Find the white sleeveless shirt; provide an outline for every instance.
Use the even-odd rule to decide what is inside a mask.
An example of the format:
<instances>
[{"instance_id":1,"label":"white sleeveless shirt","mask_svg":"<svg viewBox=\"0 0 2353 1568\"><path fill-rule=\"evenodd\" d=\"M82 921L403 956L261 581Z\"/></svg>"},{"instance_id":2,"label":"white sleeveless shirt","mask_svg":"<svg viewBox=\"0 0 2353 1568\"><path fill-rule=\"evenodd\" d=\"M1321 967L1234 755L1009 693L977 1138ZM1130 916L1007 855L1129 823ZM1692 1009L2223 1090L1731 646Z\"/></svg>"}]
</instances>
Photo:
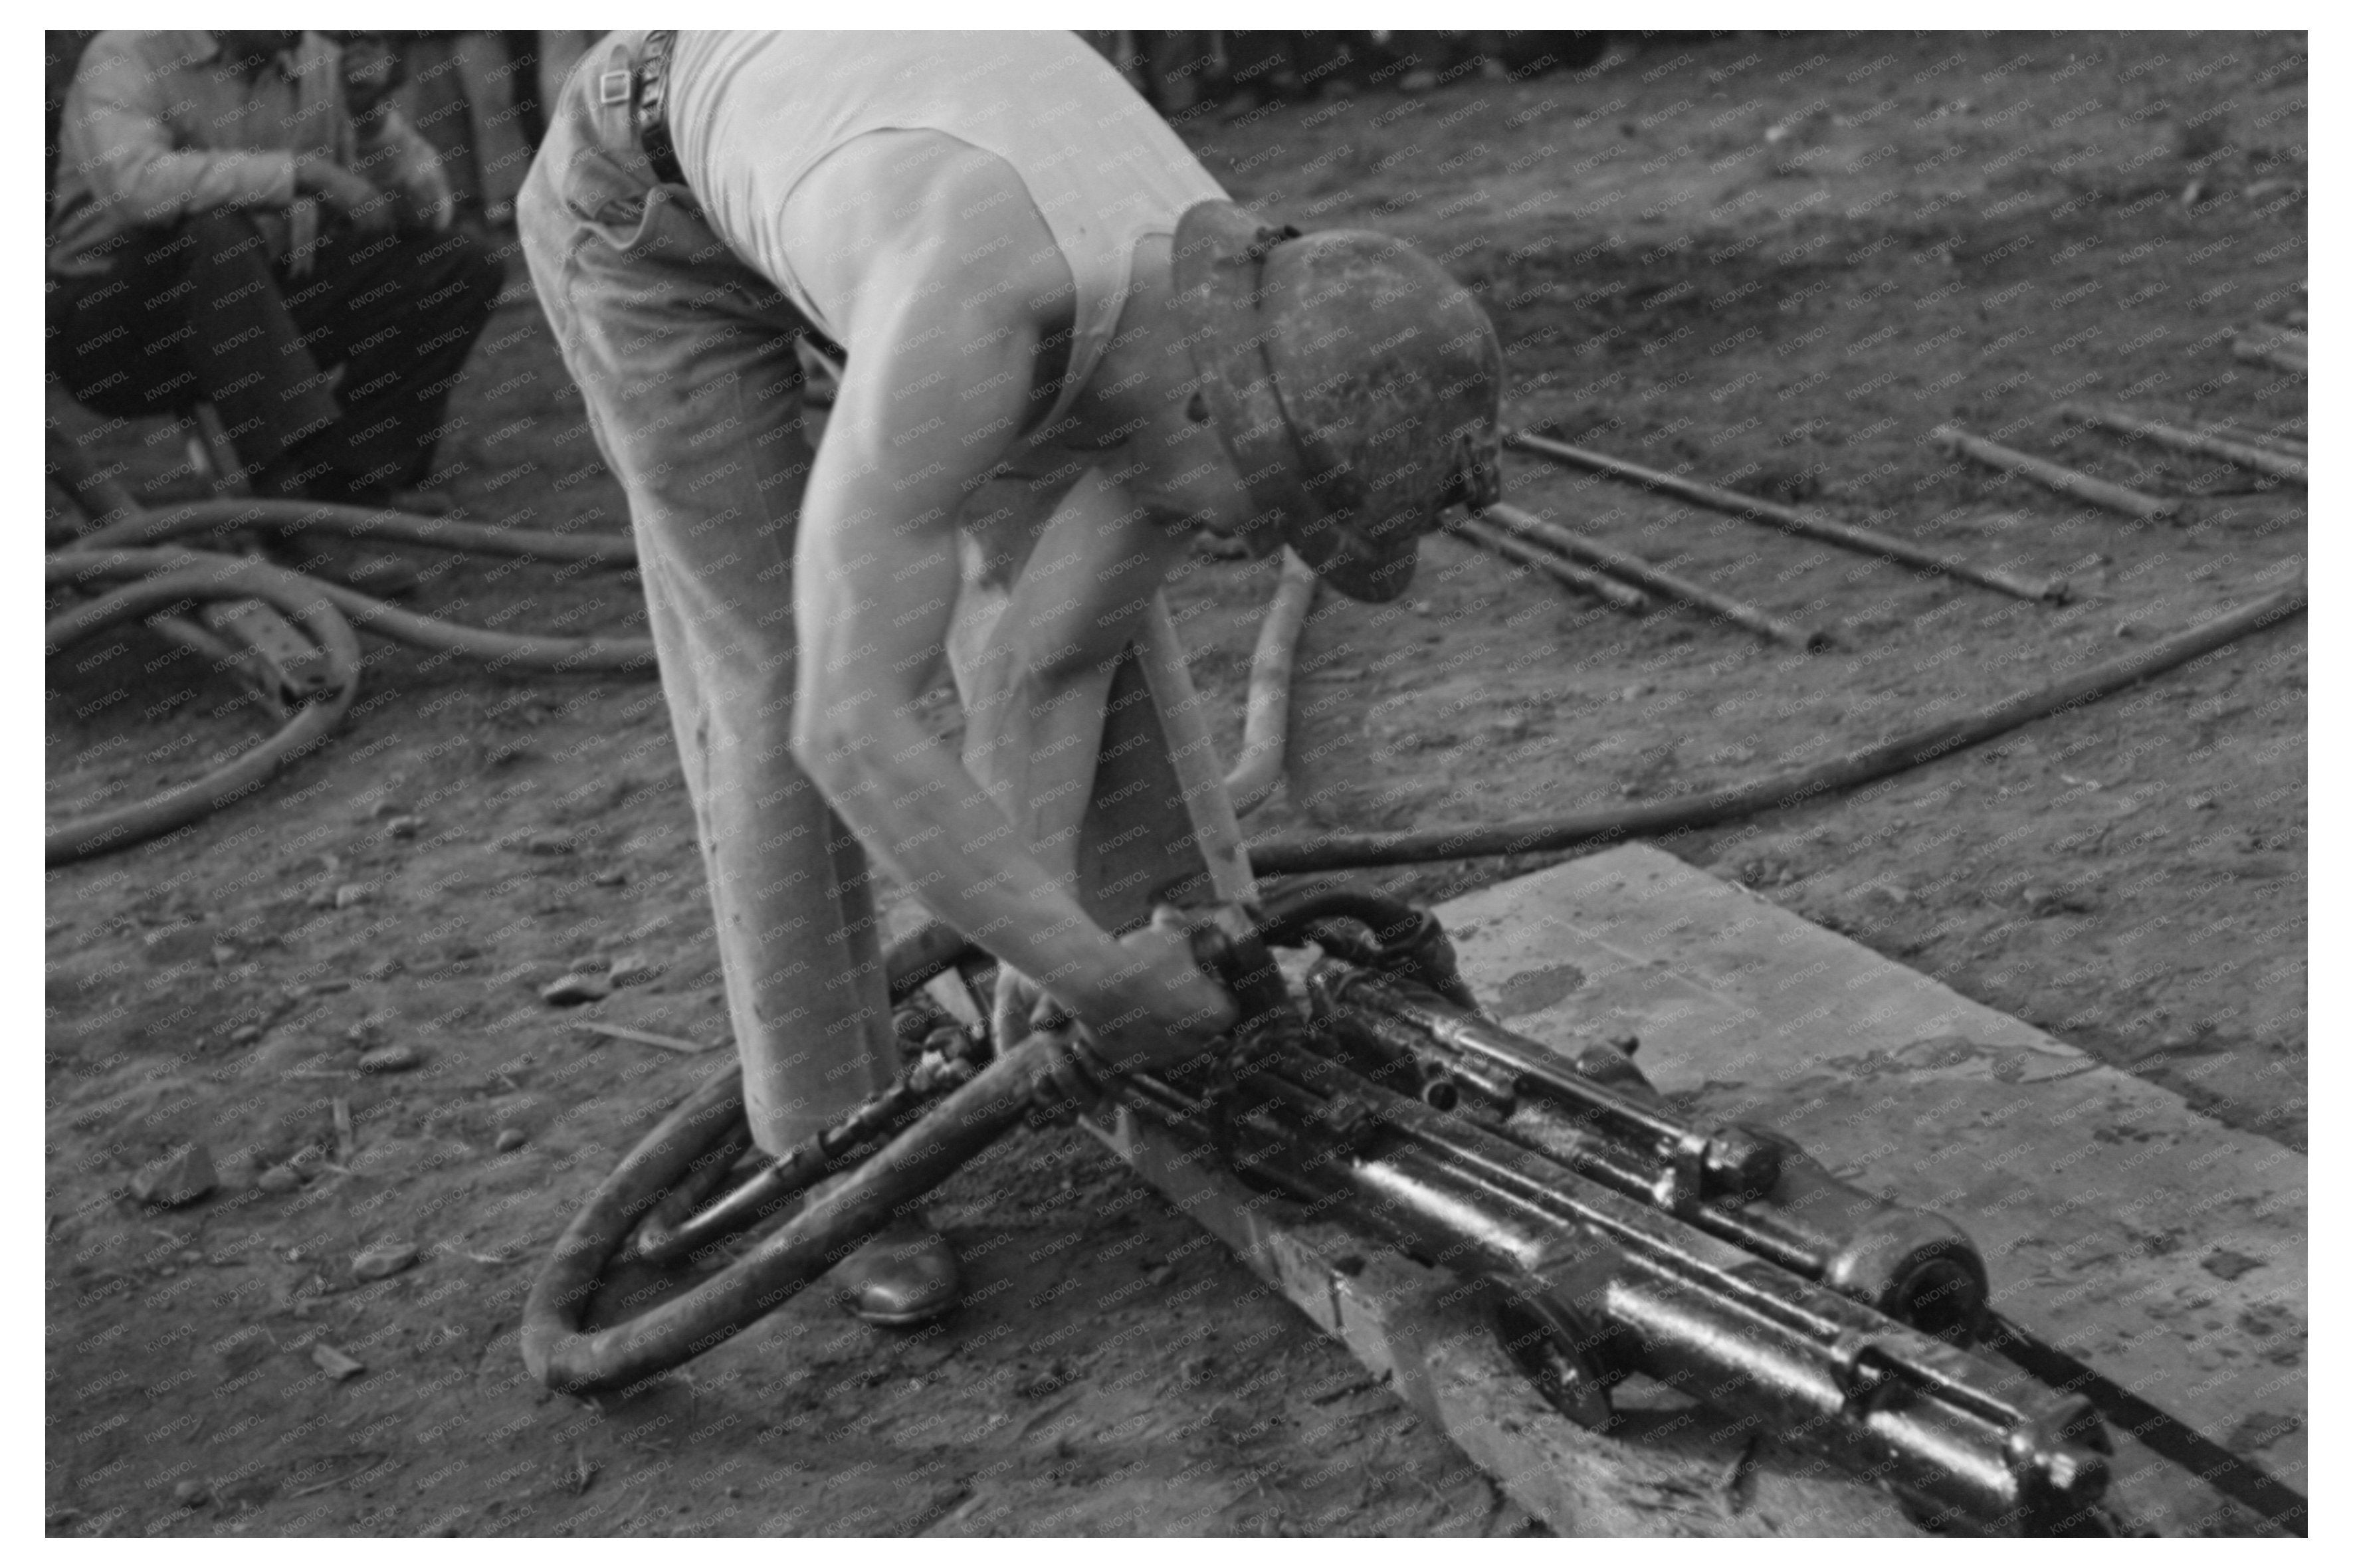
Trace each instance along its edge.
<instances>
[{"instance_id":1,"label":"white sleeveless shirt","mask_svg":"<svg viewBox=\"0 0 2353 1568\"><path fill-rule=\"evenodd\" d=\"M1174 232L1178 215L1196 203L1226 195L1169 127L1088 44L1068 32L681 32L675 47L667 99L670 132L682 169L710 226L739 258L778 287L820 329L856 353L800 284L781 222L786 199L818 162L860 135L884 130L937 131L1003 159L1019 177L1061 251L1075 283L1074 326L1067 370L1046 426L1061 419L1095 369L1117 323L1139 238ZM868 198L889 203L895 194L884 187Z\"/></svg>"}]
</instances>

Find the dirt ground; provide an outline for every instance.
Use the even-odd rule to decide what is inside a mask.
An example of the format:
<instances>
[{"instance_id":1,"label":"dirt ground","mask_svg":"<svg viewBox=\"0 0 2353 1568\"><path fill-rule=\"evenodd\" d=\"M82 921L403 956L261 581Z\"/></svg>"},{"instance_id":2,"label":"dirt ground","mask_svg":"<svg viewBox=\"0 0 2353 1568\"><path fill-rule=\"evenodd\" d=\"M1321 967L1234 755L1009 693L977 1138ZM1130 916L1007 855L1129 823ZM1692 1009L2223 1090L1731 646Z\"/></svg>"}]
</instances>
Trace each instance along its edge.
<instances>
[{"instance_id":1,"label":"dirt ground","mask_svg":"<svg viewBox=\"0 0 2353 1568\"><path fill-rule=\"evenodd\" d=\"M944 1189L938 1213L965 1258L972 1300L943 1327L909 1336L864 1328L810 1296L644 1395L596 1407L543 1393L522 1367L515 1322L537 1258L600 1176L670 1103L723 1062L583 1033L584 1016L720 1044L727 1032L698 864L661 699L649 679L501 676L374 642L363 695L338 740L243 804L166 842L49 873L47 892L47 1511L51 1534L1503 1533L1541 1528L1208 1238L1077 1132L1017 1133ZM1291 106L1186 131L1236 196L1311 226L1367 221L1412 237L1479 288L1501 330L1523 424L2073 584L2063 608L2010 600L1512 458L1512 500L1837 636L1834 650L1804 655L1672 605L1633 618L1568 595L1449 538L1431 542L1411 596L1382 609L1324 600L1302 645L1290 783L1253 831L1446 826L1679 794L1845 749L2114 655L2289 581L2306 550L2303 490L2063 426L2052 405L2077 395L2302 436L2303 381L2232 357L2235 330L2304 308L2306 64L2301 35L1661 37L1620 45L1592 71ZM1868 788L1672 841L1676 853L2183 1096L2228 1124L2306 1146L2306 629L2298 619L2147 685ZM526 302L494 320L443 448L446 487L471 517L601 531L626 526L542 321ZM143 632L50 661L47 757L53 817L109 791L142 791L262 731L227 686L190 685ZM623 633L644 625L633 574L461 560L432 574L417 606L479 625ZM1270 568L1203 559L1172 595L1229 744ZM1926 437L1945 420L2123 482L2198 498L2176 521L2145 525L1952 460ZM135 1168L191 1139L211 1149L220 1190L192 1207L151 1208L126 1195ZM538 1000L556 975L617 952L642 953L656 978L572 1012ZM133 424L102 438L155 496L186 489L170 432ZM1532 868L1530 859L1430 868L1384 879L1430 900ZM413 1267L362 1282L353 1258L385 1240L418 1248ZM413 1047L414 1069L361 1073L364 1050ZM298 1187L257 1184L291 1161Z\"/></svg>"}]
</instances>

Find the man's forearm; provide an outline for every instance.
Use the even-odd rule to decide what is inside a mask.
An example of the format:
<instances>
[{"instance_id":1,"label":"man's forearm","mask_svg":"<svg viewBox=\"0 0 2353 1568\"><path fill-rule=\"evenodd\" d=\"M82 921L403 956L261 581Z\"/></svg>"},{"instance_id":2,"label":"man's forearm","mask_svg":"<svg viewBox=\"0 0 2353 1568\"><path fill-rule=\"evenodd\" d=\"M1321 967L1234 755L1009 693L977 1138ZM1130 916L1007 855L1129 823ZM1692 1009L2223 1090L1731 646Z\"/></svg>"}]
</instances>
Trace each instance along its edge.
<instances>
[{"instance_id":1,"label":"man's forearm","mask_svg":"<svg viewBox=\"0 0 2353 1568\"><path fill-rule=\"evenodd\" d=\"M966 694L965 767L1020 827L1024 843L1039 862L1065 888L1074 888L1080 829L1090 804L1112 671L1108 666L1059 677L1025 669L986 692Z\"/></svg>"},{"instance_id":2,"label":"man's forearm","mask_svg":"<svg viewBox=\"0 0 2353 1568\"><path fill-rule=\"evenodd\" d=\"M218 208L281 210L290 204L299 189L291 153L246 151L215 152L132 150L110 161L92 186L100 202L141 224L165 225Z\"/></svg>"},{"instance_id":3,"label":"man's forearm","mask_svg":"<svg viewBox=\"0 0 2353 1568\"><path fill-rule=\"evenodd\" d=\"M151 100L156 88L139 60L126 55L89 59L69 99L61 132L66 167L83 175L99 202L131 222L163 226L213 208L284 208L295 196L294 154L279 151L177 148L161 105Z\"/></svg>"},{"instance_id":4,"label":"man's forearm","mask_svg":"<svg viewBox=\"0 0 2353 1568\"><path fill-rule=\"evenodd\" d=\"M894 714L805 760L829 804L892 875L948 922L1082 1014L1113 1004L1119 981L1120 950L1088 919L1071 889L1031 852L1023 831L1006 816L949 749L912 720ZM1084 796L1082 779L1071 795Z\"/></svg>"}]
</instances>

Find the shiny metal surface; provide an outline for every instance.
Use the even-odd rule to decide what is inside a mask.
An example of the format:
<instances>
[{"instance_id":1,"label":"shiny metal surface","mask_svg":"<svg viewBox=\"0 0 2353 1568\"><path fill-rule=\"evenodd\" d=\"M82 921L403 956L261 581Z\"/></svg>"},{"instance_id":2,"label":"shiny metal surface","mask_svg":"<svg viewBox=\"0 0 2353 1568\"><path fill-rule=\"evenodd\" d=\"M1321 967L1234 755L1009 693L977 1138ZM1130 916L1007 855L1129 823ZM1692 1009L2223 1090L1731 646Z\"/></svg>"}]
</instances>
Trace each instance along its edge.
<instances>
[{"instance_id":1,"label":"shiny metal surface","mask_svg":"<svg viewBox=\"0 0 2353 1568\"><path fill-rule=\"evenodd\" d=\"M1679 1119L1615 1050L1590 1078L1531 1042L1417 988L1345 964L1324 964L1309 981L1316 1027L1288 1029L1232 1086L1198 1095L1146 1079L1114 1088L1133 1108L1192 1137L1215 1137L1245 1178L1310 1203L1416 1258L1461 1272L1492 1291L1498 1340L1556 1407L1588 1426L1609 1427L1610 1385L1636 1373L1690 1394L1741 1426L1817 1452L1894 1491L1924 1518L1985 1533L2048 1533L2082 1526L2107 1483L2103 1438L2085 1407L1960 1347L1985 1294L1983 1266L1963 1234L1942 1216L1886 1203L1839 1182L1794 1145L1763 1129L1698 1127ZM1422 1091L1441 1075L1466 1090L1451 1113L1427 1103Z\"/></svg>"}]
</instances>

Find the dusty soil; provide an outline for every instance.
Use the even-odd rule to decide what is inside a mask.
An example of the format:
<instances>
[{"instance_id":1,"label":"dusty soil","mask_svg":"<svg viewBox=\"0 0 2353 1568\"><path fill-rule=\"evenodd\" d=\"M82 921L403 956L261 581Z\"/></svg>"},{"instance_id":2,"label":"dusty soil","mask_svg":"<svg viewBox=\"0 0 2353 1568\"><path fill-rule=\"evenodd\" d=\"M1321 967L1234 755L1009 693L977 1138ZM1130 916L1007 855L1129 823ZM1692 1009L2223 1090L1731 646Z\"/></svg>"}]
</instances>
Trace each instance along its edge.
<instances>
[{"instance_id":1,"label":"dusty soil","mask_svg":"<svg viewBox=\"0 0 2353 1568\"><path fill-rule=\"evenodd\" d=\"M162 844L49 873L47 909L47 1509L51 1533L1503 1532L1532 1521L1208 1239L1078 1133L1017 1134L944 1189L939 1214L965 1255L974 1300L938 1331L897 1336L854 1324L812 1295L649 1394L599 1409L542 1393L522 1369L513 1331L535 1258L618 1154L719 1061L584 1034L582 1016L718 1044L726 1029L688 815L659 697L649 680L502 677L374 643L364 697L337 741L245 804ZM1672 795L1855 745L2107 657L2287 581L2306 549L2303 491L2062 426L2050 405L2070 395L2302 435L2303 382L2232 358L2236 327L2300 318L2306 262L2302 36L1663 37L1617 48L1591 72L1286 108L1186 130L1238 196L1312 225L1370 221L1416 238L1482 290L1507 344L1515 417L1575 440L2071 581L2067 606L2027 605L1513 458L1514 500L1838 636L1833 652L1802 655L1672 605L1636 619L1599 608L1442 538L1400 605L1322 605L1303 645L1291 782L1253 827L1436 826ZM1673 851L2294 1148L2305 1142L2305 627L2299 619L2150 684L1867 789L1672 841ZM446 487L472 516L596 530L625 525L543 325L526 304L494 321L443 450ZM143 632L49 664L49 810L152 786L263 728L227 685L192 685ZM460 561L431 575L418 607L476 623L620 632L643 625L633 575ZM2129 484L2199 498L2178 522L2142 525L1952 461L1924 437L1946 420ZM1230 742L1268 569L1204 560L1173 595ZM189 1139L210 1147L220 1190L180 1210L133 1202L131 1172ZM536 996L572 964L620 951L643 952L659 977L570 1014ZM157 496L186 489L168 431L132 425L99 441ZM1530 860L1423 868L1386 879L1430 899L1530 868ZM353 1258L383 1239L420 1248L413 1268L362 1283ZM364 1049L412 1046L414 1070L361 1074ZM365 1368L340 1378L313 1360L324 1346ZM256 1184L292 1160L298 1191Z\"/></svg>"}]
</instances>

